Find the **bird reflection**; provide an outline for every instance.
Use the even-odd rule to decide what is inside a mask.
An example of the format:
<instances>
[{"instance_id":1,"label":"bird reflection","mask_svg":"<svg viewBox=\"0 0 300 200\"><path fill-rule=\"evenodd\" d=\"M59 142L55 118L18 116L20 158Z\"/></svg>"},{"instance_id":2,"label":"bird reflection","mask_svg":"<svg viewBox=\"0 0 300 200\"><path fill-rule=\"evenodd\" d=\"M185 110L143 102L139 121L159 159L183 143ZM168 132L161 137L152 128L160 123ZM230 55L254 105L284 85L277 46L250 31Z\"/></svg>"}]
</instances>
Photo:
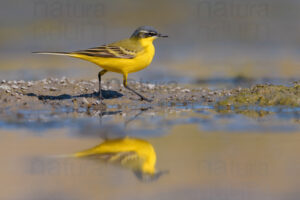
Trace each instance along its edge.
<instances>
[{"instance_id":1,"label":"bird reflection","mask_svg":"<svg viewBox=\"0 0 300 200\"><path fill-rule=\"evenodd\" d=\"M106 140L100 144L90 149L85 150L74 154L75 157L87 157L91 158L100 159L106 162L115 163L125 168L132 170L138 179L142 181L153 181L158 179L163 174L167 173L167 171L156 171L155 167L156 163L156 153L152 145L148 142L142 139L132 138L127 137L123 138Z\"/></svg>"}]
</instances>

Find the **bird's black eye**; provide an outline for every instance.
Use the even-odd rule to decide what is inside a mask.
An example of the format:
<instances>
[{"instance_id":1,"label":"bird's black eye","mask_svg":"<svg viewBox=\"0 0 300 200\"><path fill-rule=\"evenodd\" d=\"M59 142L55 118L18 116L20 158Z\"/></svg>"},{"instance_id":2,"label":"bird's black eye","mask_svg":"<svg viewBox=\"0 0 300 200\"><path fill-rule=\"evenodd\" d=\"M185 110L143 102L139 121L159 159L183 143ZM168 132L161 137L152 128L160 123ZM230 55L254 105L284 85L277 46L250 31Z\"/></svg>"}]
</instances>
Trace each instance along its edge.
<instances>
[{"instance_id":1,"label":"bird's black eye","mask_svg":"<svg viewBox=\"0 0 300 200\"><path fill-rule=\"evenodd\" d=\"M155 32L150 32L147 34L149 38L150 37L157 35Z\"/></svg>"}]
</instances>

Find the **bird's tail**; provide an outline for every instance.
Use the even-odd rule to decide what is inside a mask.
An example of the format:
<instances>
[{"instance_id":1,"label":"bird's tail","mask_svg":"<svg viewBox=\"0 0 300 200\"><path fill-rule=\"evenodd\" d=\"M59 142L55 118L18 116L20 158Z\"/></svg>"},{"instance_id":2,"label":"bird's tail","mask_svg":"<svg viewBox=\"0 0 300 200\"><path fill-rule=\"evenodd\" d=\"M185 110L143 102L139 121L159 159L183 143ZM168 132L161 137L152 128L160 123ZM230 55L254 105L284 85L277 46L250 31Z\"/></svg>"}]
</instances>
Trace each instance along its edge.
<instances>
[{"instance_id":1,"label":"bird's tail","mask_svg":"<svg viewBox=\"0 0 300 200\"><path fill-rule=\"evenodd\" d=\"M73 158L78 157L74 154L65 154L63 155L54 155L46 156L49 158Z\"/></svg>"},{"instance_id":2,"label":"bird's tail","mask_svg":"<svg viewBox=\"0 0 300 200\"><path fill-rule=\"evenodd\" d=\"M53 55L70 56L71 54L72 53L64 52L33 52L31 53L38 54Z\"/></svg>"}]
</instances>

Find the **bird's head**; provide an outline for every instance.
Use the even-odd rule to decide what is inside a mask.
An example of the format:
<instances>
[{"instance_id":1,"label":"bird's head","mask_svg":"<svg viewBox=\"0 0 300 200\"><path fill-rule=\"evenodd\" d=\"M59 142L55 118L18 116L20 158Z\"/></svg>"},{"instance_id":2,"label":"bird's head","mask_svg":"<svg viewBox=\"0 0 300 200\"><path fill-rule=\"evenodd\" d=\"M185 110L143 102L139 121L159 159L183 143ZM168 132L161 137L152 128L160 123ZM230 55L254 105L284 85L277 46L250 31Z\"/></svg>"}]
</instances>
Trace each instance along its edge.
<instances>
[{"instance_id":1,"label":"bird's head","mask_svg":"<svg viewBox=\"0 0 300 200\"><path fill-rule=\"evenodd\" d=\"M168 169L163 171L159 171L154 173L144 173L140 171L134 171L134 173L139 180L143 182L150 182L158 180L161 176L169 173Z\"/></svg>"},{"instance_id":2,"label":"bird's head","mask_svg":"<svg viewBox=\"0 0 300 200\"><path fill-rule=\"evenodd\" d=\"M164 35L160 33L152 27L150 26L142 26L138 28L137 28L131 36L131 38L142 40L146 42L151 42L159 37L160 37L164 38L169 36L165 35Z\"/></svg>"}]
</instances>

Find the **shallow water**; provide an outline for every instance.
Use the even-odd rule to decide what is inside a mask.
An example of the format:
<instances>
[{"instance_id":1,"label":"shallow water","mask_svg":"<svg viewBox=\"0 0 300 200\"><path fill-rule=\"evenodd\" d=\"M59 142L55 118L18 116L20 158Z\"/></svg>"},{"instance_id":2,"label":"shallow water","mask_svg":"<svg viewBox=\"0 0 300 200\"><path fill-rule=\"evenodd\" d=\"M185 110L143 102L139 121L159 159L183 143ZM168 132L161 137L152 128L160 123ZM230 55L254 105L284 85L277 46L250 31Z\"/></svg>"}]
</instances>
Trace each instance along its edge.
<instances>
[{"instance_id":1,"label":"shallow water","mask_svg":"<svg viewBox=\"0 0 300 200\"><path fill-rule=\"evenodd\" d=\"M300 137L299 108L277 107L247 107L229 110L222 110L211 105L193 104L174 104L161 107L150 108L145 105L127 110L112 106L104 113L96 113L92 116L79 115L88 111L84 110L77 112L67 108L50 112L46 110L28 111L21 111L23 117L19 119L1 121L0 125L1 129L1 182L7 186L1 188L0 199L136 199L180 199L184 198L193 199L280 199L284 198L297 199L300 195L297 189L300 163L298 157L298 145ZM108 142L118 142L118 139L122 141L127 140L131 141L130 145L115 143L123 149L116 153L108 151L104 154L94 149L91 156L81 157L73 157L74 153L83 151ZM152 167L155 171L155 175L148 174L142 170L143 160L154 155L157 159ZM114 147L107 145L107 149L114 150ZM155 152L149 152L149 148L153 148ZM143 145L134 141L141 140ZM131 147L138 147L134 151Z\"/></svg>"},{"instance_id":2,"label":"shallow water","mask_svg":"<svg viewBox=\"0 0 300 200\"><path fill-rule=\"evenodd\" d=\"M128 132L137 132L139 136L144 133L149 136L149 131L152 135L157 132L164 133L175 125L186 124L194 124L198 125L200 131L252 131L283 132L300 131L300 107L276 106L263 107L257 106L245 106L236 108L234 107L226 108L215 106L212 104L207 105L196 103L173 103L175 104L155 105L142 104L138 106L129 106L121 107L109 105L107 110L103 111L95 111L92 113L86 108L81 107L75 110L71 107L64 107L54 110L19 110L18 114L23 117L19 118L3 119L0 123L0 128L24 128L35 132L46 131L49 129L62 128L66 127L72 129L79 130L86 126L101 130L104 127L110 126L124 130L125 134Z\"/></svg>"}]
</instances>

